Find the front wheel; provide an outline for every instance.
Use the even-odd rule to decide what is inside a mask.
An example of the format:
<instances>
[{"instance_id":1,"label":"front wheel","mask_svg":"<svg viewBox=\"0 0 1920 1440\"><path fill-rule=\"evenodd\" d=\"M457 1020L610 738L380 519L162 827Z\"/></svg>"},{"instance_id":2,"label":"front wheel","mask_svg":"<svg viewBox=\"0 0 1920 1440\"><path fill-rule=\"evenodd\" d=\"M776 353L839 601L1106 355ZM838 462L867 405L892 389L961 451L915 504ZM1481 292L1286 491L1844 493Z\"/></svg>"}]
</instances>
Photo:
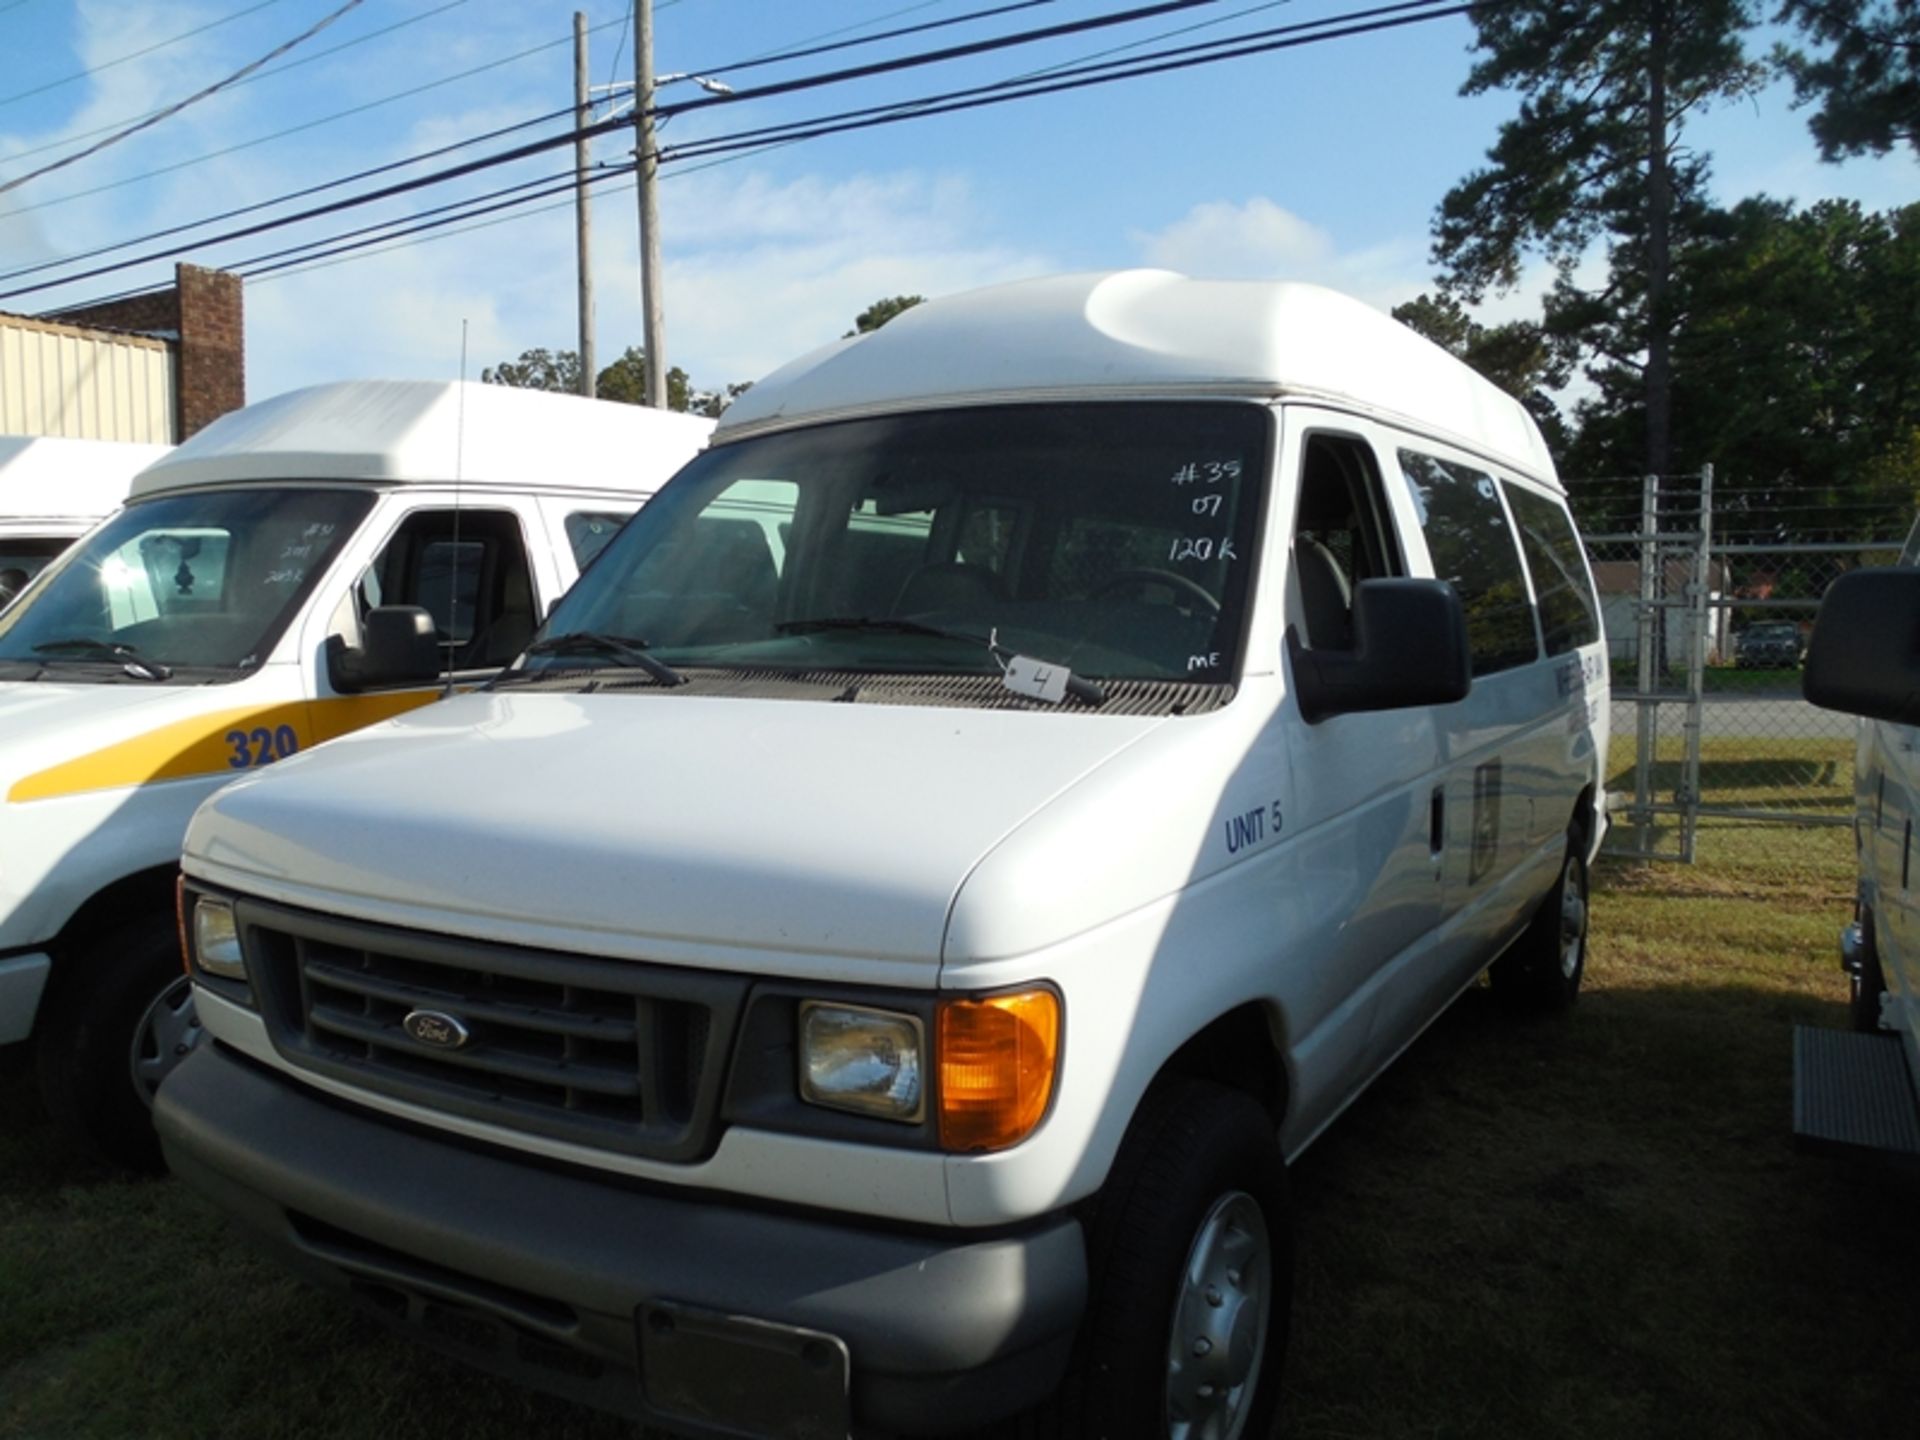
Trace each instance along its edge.
<instances>
[{"instance_id":1,"label":"front wheel","mask_svg":"<svg viewBox=\"0 0 1920 1440\"><path fill-rule=\"evenodd\" d=\"M146 1080L157 1086L159 1066L178 1057L174 1047L198 1037L173 926L161 917L144 917L91 940L62 956L54 993L40 1022L36 1048L41 1091L57 1124L111 1163L133 1170L158 1172L163 1166L150 1112L151 1095ZM143 1054L148 1043L160 1043L165 1031L166 1056Z\"/></svg>"},{"instance_id":2,"label":"front wheel","mask_svg":"<svg viewBox=\"0 0 1920 1440\"><path fill-rule=\"evenodd\" d=\"M1496 994L1518 1009L1537 1012L1561 1011L1575 1003L1583 977L1587 946L1589 891L1587 866L1578 834L1570 834L1559 880L1540 904L1528 926L1514 945L1491 966L1490 976Z\"/></svg>"},{"instance_id":3,"label":"front wheel","mask_svg":"<svg viewBox=\"0 0 1920 1440\"><path fill-rule=\"evenodd\" d=\"M1292 1249L1284 1167L1271 1117L1247 1095L1210 1082L1182 1079L1159 1084L1142 1104L1099 1200L1090 1232L1091 1296L1074 1374L1062 1394L1064 1433L1120 1440L1263 1440L1272 1430L1286 1345L1292 1278Z\"/></svg>"}]
</instances>

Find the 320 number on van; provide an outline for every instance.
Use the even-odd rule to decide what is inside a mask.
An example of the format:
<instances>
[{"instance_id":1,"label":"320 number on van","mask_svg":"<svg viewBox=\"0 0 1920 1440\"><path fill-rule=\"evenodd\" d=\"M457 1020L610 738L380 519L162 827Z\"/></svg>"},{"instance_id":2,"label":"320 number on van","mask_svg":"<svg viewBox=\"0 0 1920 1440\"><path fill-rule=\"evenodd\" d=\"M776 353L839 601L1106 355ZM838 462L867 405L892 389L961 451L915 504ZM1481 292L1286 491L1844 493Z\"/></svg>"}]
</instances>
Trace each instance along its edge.
<instances>
[{"instance_id":1,"label":"320 number on van","mask_svg":"<svg viewBox=\"0 0 1920 1440\"><path fill-rule=\"evenodd\" d=\"M296 753L299 748L298 736L290 725L281 725L276 728L259 727L249 730L236 729L226 733L225 741L234 748L228 759L228 767L235 769L256 768Z\"/></svg>"}]
</instances>

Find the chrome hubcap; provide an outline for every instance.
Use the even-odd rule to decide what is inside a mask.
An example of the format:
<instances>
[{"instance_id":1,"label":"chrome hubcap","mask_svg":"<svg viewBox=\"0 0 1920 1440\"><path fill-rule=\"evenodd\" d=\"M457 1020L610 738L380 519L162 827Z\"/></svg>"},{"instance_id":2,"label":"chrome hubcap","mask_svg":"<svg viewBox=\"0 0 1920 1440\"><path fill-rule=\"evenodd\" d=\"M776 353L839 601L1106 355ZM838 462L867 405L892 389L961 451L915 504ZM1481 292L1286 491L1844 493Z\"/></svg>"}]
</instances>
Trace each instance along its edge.
<instances>
[{"instance_id":1,"label":"chrome hubcap","mask_svg":"<svg viewBox=\"0 0 1920 1440\"><path fill-rule=\"evenodd\" d=\"M1271 1302L1272 1252L1264 1216L1257 1202L1245 1192L1235 1191L1221 1197L1204 1218L1191 1245L1176 1298L1168 1349L1167 1387L1167 1431L1172 1440L1239 1440L1246 1426L1266 1344Z\"/></svg>"},{"instance_id":2,"label":"chrome hubcap","mask_svg":"<svg viewBox=\"0 0 1920 1440\"><path fill-rule=\"evenodd\" d=\"M135 1031L130 1057L131 1075L136 1092L149 1107L161 1082L200 1043L203 1033L195 1011L190 980L184 974L171 981L149 1006Z\"/></svg>"},{"instance_id":3,"label":"chrome hubcap","mask_svg":"<svg viewBox=\"0 0 1920 1440\"><path fill-rule=\"evenodd\" d=\"M1579 887L1581 871L1578 861L1570 858L1563 874L1560 916L1560 969L1564 978L1571 980L1579 968L1582 960L1587 920L1587 902Z\"/></svg>"}]
</instances>

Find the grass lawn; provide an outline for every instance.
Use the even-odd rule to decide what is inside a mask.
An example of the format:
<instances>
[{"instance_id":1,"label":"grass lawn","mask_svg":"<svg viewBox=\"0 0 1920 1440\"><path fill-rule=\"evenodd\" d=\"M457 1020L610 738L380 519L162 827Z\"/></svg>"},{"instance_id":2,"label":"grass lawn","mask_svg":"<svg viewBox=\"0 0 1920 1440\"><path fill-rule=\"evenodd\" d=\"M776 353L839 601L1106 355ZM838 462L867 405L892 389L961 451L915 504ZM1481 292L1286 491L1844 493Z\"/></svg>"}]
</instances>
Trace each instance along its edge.
<instances>
[{"instance_id":1,"label":"grass lawn","mask_svg":"<svg viewBox=\"0 0 1920 1440\"><path fill-rule=\"evenodd\" d=\"M1789 1141L1790 1024L1845 1022L1834 940L1852 894L1849 834L1720 824L1704 830L1697 867L1605 867L1598 873L1587 993L1566 1018L1518 1023L1469 991L1302 1160L1294 1172L1300 1264L1282 1429L1297 1440L1373 1437L1848 1437L1913 1435L1920 1408L1920 1235L1914 1191L1877 1172L1796 1154ZM520 1391L418 1351L286 1279L232 1241L221 1221L178 1184L100 1178L59 1154L23 1074L0 1076L0 1437L392 1437L433 1440L630 1435L620 1423Z\"/></svg>"},{"instance_id":2,"label":"grass lawn","mask_svg":"<svg viewBox=\"0 0 1920 1440\"><path fill-rule=\"evenodd\" d=\"M1705 668L1703 693L1710 695L1783 695L1797 698L1801 695L1802 673L1800 665L1746 666L1715 664ZM1634 662L1616 661L1611 666L1611 682L1615 691L1623 695L1634 692L1638 685L1639 668ZM1687 670L1682 666L1670 666L1656 676L1654 689L1679 694L1687 689Z\"/></svg>"}]
</instances>

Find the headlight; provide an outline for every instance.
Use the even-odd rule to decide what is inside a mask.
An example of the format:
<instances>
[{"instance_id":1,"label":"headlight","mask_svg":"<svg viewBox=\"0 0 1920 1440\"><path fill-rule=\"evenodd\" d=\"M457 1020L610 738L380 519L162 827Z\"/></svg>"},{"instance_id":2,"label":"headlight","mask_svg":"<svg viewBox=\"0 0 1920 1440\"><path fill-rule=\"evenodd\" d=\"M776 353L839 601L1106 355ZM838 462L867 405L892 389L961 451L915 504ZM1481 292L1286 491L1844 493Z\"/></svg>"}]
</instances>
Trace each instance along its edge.
<instances>
[{"instance_id":1,"label":"headlight","mask_svg":"<svg viewBox=\"0 0 1920 1440\"><path fill-rule=\"evenodd\" d=\"M918 1122L924 1115L924 1035L921 1021L913 1015L848 1005L806 1001L799 1012L801 1097L810 1103L910 1123Z\"/></svg>"},{"instance_id":2,"label":"headlight","mask_svg":"<svg viewBox=\"0 0 1920 1440\"><path fill-rule=\"evenodd\" d=\"M193 913L194 958L200 968L215 976L245 982L247 974L233 907L229 902L204 896L196 897Z\"/></svg>"}]
</instances>

